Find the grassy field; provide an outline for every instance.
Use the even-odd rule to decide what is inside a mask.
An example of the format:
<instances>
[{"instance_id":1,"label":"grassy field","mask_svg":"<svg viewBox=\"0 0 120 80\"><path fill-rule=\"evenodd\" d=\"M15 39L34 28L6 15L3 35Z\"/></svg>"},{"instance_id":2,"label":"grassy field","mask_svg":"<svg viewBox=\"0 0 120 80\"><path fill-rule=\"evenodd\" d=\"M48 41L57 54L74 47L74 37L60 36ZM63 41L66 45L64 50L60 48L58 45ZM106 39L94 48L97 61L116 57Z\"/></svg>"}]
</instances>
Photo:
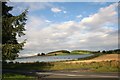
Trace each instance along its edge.
<instances>
[{"instance_id":1,"label":"grassy field","mask_svg":"<svg viewBox=\"0 0 120 80\"><path fill-rule=\"evenodd\" d=\"M80 63L85 62L86 63L95 62L108 61L114 61L112 60L118 61L119 60L118 56L120 56L120 54L96 54L98 55L93 55L88 57L76 60L72 61L74 60L68 61L65 63L77 63L75 62L79 63L78 62Z\"/></svg>"},{"instance_id":2,"label":"grassy field","mask_svg":"<svg viewBox=\"0 0 120 80\"><path fill-rule=\"evenodd\" d=\"M93 53L93 51L81 50L74 50L69 53L71 54L89 54Z\"/></svg>"}]
</instances>

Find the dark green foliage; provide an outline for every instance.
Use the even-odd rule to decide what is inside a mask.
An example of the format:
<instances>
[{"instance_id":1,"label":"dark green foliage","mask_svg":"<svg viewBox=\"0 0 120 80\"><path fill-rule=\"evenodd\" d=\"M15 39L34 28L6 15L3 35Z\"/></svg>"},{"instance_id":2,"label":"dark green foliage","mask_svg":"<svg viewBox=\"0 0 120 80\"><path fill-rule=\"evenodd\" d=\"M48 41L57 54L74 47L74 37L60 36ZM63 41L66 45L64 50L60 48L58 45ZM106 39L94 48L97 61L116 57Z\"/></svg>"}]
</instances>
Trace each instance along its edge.
<instances>
[{"instance_id":1,"label":"dark green foliage","mask_svg":"<svg viewBox=\"0 0 120 80\"><path fill-rule=\"evenodd\" d=\"M105 49L104 51L103 49L102 53L106 53Z\"/></svg>"},{"instance_id":2,"label":"dark green foliage","mask_svg":"<svg viewBox=\"0 0 120 80\"><path fill-rule=\"evenodd\" d=\"M53 66L54 66L52 63L48 62L41 62L27 63L14 63L10 62L12 63L3 63L3 69L14 70L21 70L25 71L30 70L48 70Z\"/></svg>"},{"instance_id":3,"label":"dark green foliage","mask_svg":"<svg viewBox=\"0 0 120 80\"><path fill-rule=\"evenodd\" d=\"M40 53L38 53L37 56L40 56Z\"/></svg>"},{"instance_id":4,"label":"dark green foliage","mask_svg":"<svg viewBox=\"0 0 120 80\"><path fill-rule=\"evenodd\" d=\"M57 51L49 52L48 54L56 53L60 52L65 53L71 53L69 51L65 50L61 50Z\"/></svg>"},{"instance_id":5,"label":"dark green foliage","mask_svg":"<svg viewBox=\"0 0 120 80\"><path fill-rule=\"evenodd\" d=\"M107 51L103 50L102 53L110 54L114 54L115 53L120 54L120 49L117 49L113 50L109 50Z\"/></svg>"},{"instance_id":6,"label":"dark green foliage","mask_svg":"<svg viewBox=\"0 0 120 80\"><path fill-rule=\"evenodd\" d=\"M24 27L26 23L25 23L27 19L26 18L27 10L24 11L24 12L17 16L15 16L8 12L10 11L14 8L5 4L7 4L6 2L2 2L2 59L5 60L14 60L17 56L18 58L18 54L16 53L20 53L18 52L24 48L22 48L24 45L25 41L24 41L20 43L18 42L17 37L17 36L20 37L24 35L25 35L23 31L25 31L25 28Z\"/></svg>"},{"instance_id":7,"label":"dark green foliage","mask_svg":"<svg viewBox=\"0 0 120 80\"><path fill-rule=\"evenodd\" d=\"M44 54L46 53L41 53L42 56L46 55Z\"/></svg>"}]
</instances>

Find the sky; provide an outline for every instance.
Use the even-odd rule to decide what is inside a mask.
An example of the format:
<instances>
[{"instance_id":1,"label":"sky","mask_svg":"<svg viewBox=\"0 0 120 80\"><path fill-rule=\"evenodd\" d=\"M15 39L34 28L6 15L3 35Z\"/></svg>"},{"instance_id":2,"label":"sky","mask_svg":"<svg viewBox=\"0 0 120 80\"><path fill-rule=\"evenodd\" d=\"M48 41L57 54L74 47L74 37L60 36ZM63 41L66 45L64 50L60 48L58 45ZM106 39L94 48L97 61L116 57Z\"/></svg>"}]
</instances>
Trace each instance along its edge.
<instances>
[{"instance_id":1,"label":"sky","mask_svg":"<svg viewBox=\"0 0 120 80\"><path fill-rule=\"evenodd\" d=\"M26 30L25 33L26 35L22 37L18 38L19 42L24 41L22 40L27 39L27 41L24 47L24 50L21 51L19 55L22 56L29 56L34 55L40 53L47 53L52 51L61 50L79 50L77 49L84 50L96 50L94 51L100 50L104 50L117 49L118 47L118 18L117 20L118 14L117 9L118 3L112 2L9 2L8 5L14 7L12 11L9 12L13 14L14 15L18 15L22 12L27 8L29 9L27 16L27 21L25 26Z\"/></svg>"}]
</instances>

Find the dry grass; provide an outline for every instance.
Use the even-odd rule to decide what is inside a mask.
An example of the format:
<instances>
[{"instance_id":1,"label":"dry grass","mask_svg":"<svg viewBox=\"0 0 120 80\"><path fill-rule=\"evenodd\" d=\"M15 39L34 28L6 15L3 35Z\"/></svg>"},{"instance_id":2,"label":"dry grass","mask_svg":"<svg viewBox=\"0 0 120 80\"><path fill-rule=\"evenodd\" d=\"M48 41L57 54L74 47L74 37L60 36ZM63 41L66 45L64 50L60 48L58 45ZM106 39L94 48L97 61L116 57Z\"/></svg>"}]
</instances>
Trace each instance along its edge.
<instances>
[{"instance_id":1,"label":"dry grass","mask_svg":"<svg viewBox=\"0 0 120 80\"><path fill-rule=\"evenodd\" d=\"M114 60L119 61L118 56L120 56L120 54L105 54L107 55L102 55L98 57L88 60L84 60L76 61L69 61L64 63L76 63L87 62L88 63L95 62L108 61Z\"/></svg>"}]
</instances>

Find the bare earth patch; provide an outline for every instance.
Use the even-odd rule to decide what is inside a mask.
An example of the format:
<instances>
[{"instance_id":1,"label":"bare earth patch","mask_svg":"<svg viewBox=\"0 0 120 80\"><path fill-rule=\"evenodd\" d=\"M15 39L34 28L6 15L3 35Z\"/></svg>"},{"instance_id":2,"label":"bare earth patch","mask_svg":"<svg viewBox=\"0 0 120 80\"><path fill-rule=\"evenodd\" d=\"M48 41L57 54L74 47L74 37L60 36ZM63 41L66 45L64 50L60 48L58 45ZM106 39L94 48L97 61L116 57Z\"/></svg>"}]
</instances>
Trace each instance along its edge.
<instances>
[{"instance_id":1,"label":"bare earth patch","mask_svg":"<svg viewBox=\"0 0 120 80\"><path fill-rule=\"evenodd\" d=\"M64 62L67 63L79 63L84 62L88 63L95 62L108 61L114 60L118 61L119 60L118 56L120 56L120 54L105 54L107 55L103 55L89 60L84 60L78 61L74 61Z\"/></svg>"}]
</instances>

